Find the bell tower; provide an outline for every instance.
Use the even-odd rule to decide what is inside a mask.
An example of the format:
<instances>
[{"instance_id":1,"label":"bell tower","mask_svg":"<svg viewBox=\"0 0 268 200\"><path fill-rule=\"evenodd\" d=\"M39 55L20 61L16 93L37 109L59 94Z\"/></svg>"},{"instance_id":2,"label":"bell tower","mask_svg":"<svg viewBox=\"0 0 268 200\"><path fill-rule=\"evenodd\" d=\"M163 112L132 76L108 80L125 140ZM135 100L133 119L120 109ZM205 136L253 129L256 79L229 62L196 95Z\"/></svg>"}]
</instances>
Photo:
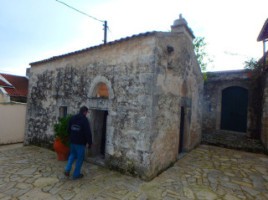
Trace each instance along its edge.
<instances>
[{"instance_id":1,"label":"bell tower","mask_svg":"<svg viewBox=\"0 0 268 200\"><path fill-rule=\"evenodd\" d=\"M187 21L182 17L182 13L181 15L180 13L179 18L180 19L176 19L171 27L171 32L183 33L192 41L195 37L192 30L188 27Z\"/></svg>"}]
</instances>

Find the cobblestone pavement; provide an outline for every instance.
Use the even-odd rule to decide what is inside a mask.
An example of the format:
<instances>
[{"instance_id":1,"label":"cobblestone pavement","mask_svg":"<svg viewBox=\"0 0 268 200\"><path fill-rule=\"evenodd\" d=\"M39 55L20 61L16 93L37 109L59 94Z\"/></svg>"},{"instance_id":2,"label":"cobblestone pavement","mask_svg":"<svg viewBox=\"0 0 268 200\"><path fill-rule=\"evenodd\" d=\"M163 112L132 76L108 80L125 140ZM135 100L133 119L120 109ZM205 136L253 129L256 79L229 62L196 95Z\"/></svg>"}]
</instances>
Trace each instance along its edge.
<instances>
[{"instance_id":1,"label":"cobblestone pavement","mask_svg":"<svg viewBox=\"0 0 268 200\"><path fill-rule=\"evenodd\" d=\"M170 168L151 181L145 182L137 178L128 176L88 163L84 163L83 168L83 172L86 176L82 179L73 181L65 178L62 174L66 161L56 161L56 155L53 151L33 146L16 146L12 148L0 147L0 200L12 199L29 200L76 199L101 200L105 199L114 200L123 199L121 200L148 199L156 200L159 199L167 200L180 199L203 199L208 200L213 199L226 200L247 199L268 200L268 156L263 154L257 154L205 145L200 146L184 156Z\"/></svg>"}]
</instances>

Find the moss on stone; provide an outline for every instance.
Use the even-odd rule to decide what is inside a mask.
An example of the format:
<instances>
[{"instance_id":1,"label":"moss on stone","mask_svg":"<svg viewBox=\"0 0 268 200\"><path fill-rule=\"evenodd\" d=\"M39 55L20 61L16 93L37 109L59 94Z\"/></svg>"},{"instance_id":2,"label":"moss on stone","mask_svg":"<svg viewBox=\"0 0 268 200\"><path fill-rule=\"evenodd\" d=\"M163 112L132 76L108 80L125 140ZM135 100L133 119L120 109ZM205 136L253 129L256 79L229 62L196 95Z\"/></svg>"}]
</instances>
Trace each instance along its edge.
<instances>
[{"instance_id":1,"label":"moss on stone","mask_svg":"<svg viewBox=\"0 0 268 200\"><path fill-rule=\"evenodd\" d=\"M136 167L133 160L128 159L124 159L121 157L110 156L107 160L106 163L109 169L117 171L123 174L131 175L135 177L138 175L137 172Z\"/></svg>"},{"instance_id":2,"label":"moss on stone","mask_svg":"<svg viewBox=\"0 0 268 200\"><path fill-rule=\"evenodd\" d=\"M45 137L47 138L42 138L34 137L29 140L29 144L45 148L53 150L53 140L50 140L52 139Z\"/></svg>"}]
</instances>

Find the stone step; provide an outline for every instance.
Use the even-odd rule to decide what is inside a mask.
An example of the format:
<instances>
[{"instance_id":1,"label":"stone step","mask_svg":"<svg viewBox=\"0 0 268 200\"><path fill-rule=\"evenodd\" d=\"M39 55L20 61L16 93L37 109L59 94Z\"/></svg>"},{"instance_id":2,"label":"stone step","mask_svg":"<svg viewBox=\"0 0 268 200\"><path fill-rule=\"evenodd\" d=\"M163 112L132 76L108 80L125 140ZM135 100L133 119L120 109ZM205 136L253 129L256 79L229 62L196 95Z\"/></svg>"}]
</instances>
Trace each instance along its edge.
<instances>
[{"instance_id":1,"label":"stone step","mask_svg":"<svg viewBox=\"0 0 268 200\"><path fill-rule=\"evenodd\" d=\"M240 150L256 153L267 153L267 152L262 144L260 140L254 139L251 138L246 135L246 133L233 132L225 131L216 131L212 132L206 132L202 133L202 137L201 142L203 144L207 144L222 147Z\"/></svg>"}]
</instances>

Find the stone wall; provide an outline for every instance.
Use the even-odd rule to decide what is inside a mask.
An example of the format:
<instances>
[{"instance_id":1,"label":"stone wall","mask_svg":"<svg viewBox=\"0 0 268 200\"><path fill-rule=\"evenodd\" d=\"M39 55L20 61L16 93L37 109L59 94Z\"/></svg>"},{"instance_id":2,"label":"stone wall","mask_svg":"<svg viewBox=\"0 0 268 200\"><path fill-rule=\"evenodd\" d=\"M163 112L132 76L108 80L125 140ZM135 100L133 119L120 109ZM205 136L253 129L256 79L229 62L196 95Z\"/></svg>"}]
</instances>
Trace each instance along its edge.
<instances>
[{"instance_id":1,"label":"stone wall","mask_svg":"<svg viewBox=\"0 0 268 200\"><path fill-rule=\"evenodd\" d=\"M244 88L248 90L248 102L247 125L247 135L251 137L256 138L260 137L259 126L259 113L258 108L260 104L260 100L259 96L260 92L257 80L253 77L251 71L241 70L233 70L235 71L212 72L207 73L208 78L204 85L204 93L203 116L203 132L211 132L220 130L221 116L222 91L226 88L233 86L238 86Z\"/></svg>"},{"instance_id":2,"label":"stone wall","mask_svg":"<svg viewBox=\"0 0 268 200\"><path fill-rule=\"evenodd\" d=\"M152 157L156 157L159 159L152 159L152 172L161 170L167 167L176 161L178 154L179 145L180 123L181 118L180 114L182 105L188 109L186 118L189 118L189 122L186 126L185 136L183 144L184 151L190 150L198 144L199 144L201 135L201 122L202 118L201 109L201 103L203 88L203 80L200 69L196 61L191 41L182 33L177 40L178 35L173 32L173 37L169 37L158 41L157 61L155 82L156 88L153 95L153 116L154 122L153 131L155 138L152 145ZM175 51L169 54L166 49L169 43ZM185 99L188 99L189 104L186 104Z\"/></svg>"},{"instance_id":3,"label":"stone wall","mask_svg":"<svg viewBox=\"0 0 268 200\"><path fill-rule=\"evenodd\" d=\"M31 64L27 113L27 122L25 144L34 144L51 148L53 141L53 127L59 116L59 110L60 106L66 106L68 114L75 114L81 106L86 105L91 109L108 110L107 124L105 162L107 166L128 173L139 176L144 179L151 179L174 162L178 154L180 122L180 107L188 101L188 126L186 135L185 150L190 150L200 142L201 132L201 111L200 101L202 90L202 76L195 57L191 41L181 33L168 33L152 32L110 43L68 54ZM109 99L98 99L96 95L96 87L102 82L108 87ZM92 111L90 117L91 123L94 118ZM189 101L183 100L182 96Z\"/></svg>"},{"instance_id":4,"label":"stone wall","mask_svg":"<svg viewBox=\"0 0 268 200\"><path fill-rule=\"evenodd\" d=\"M268 76L267 72L264 72L263 75L264 82L263 87L264 85L263 95L262 114L261 125L262 123L261 130L261 139L262 143L264 146L267 152L268 152L268 108Z\"/></svg>"},{"instance_id":5,"label":"stone wall","mask_svg":"<svg viewBox=\"0 0 268 200\"><path fill-rule=\"evenodd\" d=\"M128 122L123 120L125 115L130 115L129 112L135 112L138 110L146 111L145 107L148 106L144 100L148 99L147 95L151 90L148 84L144 84L149 80L152 73L152 47L154 44L154 37L146 39L142 38L134 39L126 44L118 43L114 45L96 48L88 52L82 52L77 54L56 59L48 62L33 64L31 68L29 90L30 90L29 99L30 103L28 107L28 141L32 141L38 138L45 142L53 141L51 137L53 134L52 125L57 121L58 115L58 110L60 106L68 106L68 113L76 113L81 105L88 105L92 96L94 96L94 90L91 86L95 84L99 81L111 84L109 93L114 94L109 100L109 111L111 118L111 124L118 124L116 131L121 131L121 127L127 126ZM141 109L138 101L142 101L144 105Z\"/></svg>"}]
</instances>

